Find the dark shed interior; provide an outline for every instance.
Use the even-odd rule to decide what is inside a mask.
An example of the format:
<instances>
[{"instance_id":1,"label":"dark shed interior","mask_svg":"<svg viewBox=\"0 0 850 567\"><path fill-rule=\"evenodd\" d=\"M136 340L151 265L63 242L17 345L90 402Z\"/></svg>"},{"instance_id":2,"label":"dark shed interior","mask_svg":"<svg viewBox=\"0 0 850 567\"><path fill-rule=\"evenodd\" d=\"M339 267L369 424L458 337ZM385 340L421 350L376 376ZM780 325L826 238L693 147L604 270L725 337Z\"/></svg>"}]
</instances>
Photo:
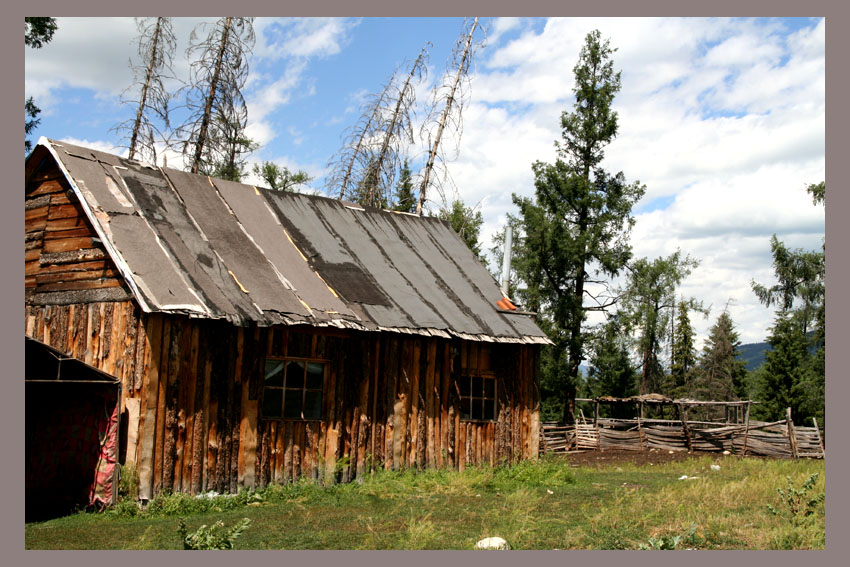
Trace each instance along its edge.
<instances>
[{"instance_id":1,"label":"dark shed interior","mask_svg":"<svg viewBox=\"0 0 850 567\"><path fill-rule=\"evenodd\" d=\"M120 389L120 382L115 378L34 339L26 337L25 357L26 443L26 522L42 520L65 514L75 509L112 503L115 491Z\"/></svg>"}]
</instances>

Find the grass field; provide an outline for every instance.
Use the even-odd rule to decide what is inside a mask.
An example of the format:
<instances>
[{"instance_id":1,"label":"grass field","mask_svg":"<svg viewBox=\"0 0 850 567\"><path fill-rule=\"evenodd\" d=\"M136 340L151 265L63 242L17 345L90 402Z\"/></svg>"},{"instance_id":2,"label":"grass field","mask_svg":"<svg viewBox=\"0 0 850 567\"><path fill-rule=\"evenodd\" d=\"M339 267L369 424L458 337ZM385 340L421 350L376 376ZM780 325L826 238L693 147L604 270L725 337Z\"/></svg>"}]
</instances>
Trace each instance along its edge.
<instances>
[{"instance_id":1,"label":"grass field","mask_svg":"<svg viewBox=\"0 0 850 567\"><path fill-rule=\"evenodd\" d=\"M102 513L81 513L44 522L26 524L26 549L183 549L178 527L182 517L189 532L221 520L228 527L247 517L252 523L234 543L234 549L471 549L480 538L500 535L515 549L824 549L824 503L816 497L824 493L824 461L701 456L675 462L641 466L623 462L594 467L577 467L562 459L549 459L507 467L468 468L462 473L444 470L421 472L378 472L361 483L323 487L310 482L271 486L261 491L208 499L173 495L157 498L142 512L130 501ZM815 473L816 477L808 490L802 486Z\"/></svg>"}]
</instances>

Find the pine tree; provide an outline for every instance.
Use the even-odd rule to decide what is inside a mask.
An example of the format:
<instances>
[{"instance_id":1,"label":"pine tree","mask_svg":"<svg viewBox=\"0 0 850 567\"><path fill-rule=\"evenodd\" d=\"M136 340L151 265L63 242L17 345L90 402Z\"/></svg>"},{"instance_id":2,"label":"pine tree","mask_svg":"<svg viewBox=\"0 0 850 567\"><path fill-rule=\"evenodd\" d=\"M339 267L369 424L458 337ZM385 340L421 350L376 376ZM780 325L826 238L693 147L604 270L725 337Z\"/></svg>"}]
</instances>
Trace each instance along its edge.
<instances>
[{"instance_id":1,"label":"pine tree","mask_svg":"<svg viewBox=\"0 0 850 567\"><path fill-rule=\"evenodd\" d=\"M592 396L597 397L603 396L628 397L637 394L637 385L639 378L629 354L629 340L616 315L610 319L591 340L592 346L592 353L589 361L591 366L588 379ZM626 417L633 410L629 408L617 406L611 407L603 406L600 410L605 417Z\"/></svg>"},{"instance_id":2,"label":"pine tree","mask_svg":"<svg viewBox=\"0 0 850 567\"><path fill-rule=\"evenodd\" d=\"M613 49L595 31L588 34L574 70L576 81L574 111L561 114L562 143L556 143L558 158L553 165L537 161L533 166L536 192L534 200L513 195L513 200L520 210L523 228L521 255L516 264L527 289L537 288L539 306L547 311L541 318L550 317L553 324L555 347L567 351L569 372L563 419L574 421L574 402L580 364L584 356L585 333L583 326L588 310L604 311L615 303L615 299L590 295L589 281L592 273L611 277L619 274L632 255L628 237L634 222L630 210L646 189L638 183L628 185L622 172L612 176L601 167L605 148L617 134L617 114L611 107L615 95L620 89L620 72L615 73L611 59Z\"/></svg>"},{"instance_id":3,"label":"pine tree","mask_svg":"<svg viewBox=\"0 0 850 567\"><path fill-rule=\"evenodd\" d=\"M462 200L456 199L452 203L450 208L441 208L437 215L440 219L448 221L456 232L464 241L477 258L480 258L482 254L479 239L480 228L483 223L483 216L481 211L465 205Z\"/></svg>"},{"instance_id":4,"label":"pine tree","mask_svg":"<svg viewBox=\"0 0 850 567\"><path fill-rule=\"evenodd\" d=\"M704 346L702 355L700 359L700 369L693 393L693 397L723 401L727 400L746 399L748 396L746 362L736 359L739 353L740 341L729 312L723 311L712 328Z\"/></svg>"},{"instance_id":5,"label":"pine tree","mask_svg":"<svg viewBox=\"0 0 850 567\"><path fill-rule=\"evenodd\" d=\"M50 17L25 17L25 47L40 48L51 41L55 32L58 27L54 18ZM32 148L32 144L28 137L39 125L40 119L36 117L41 113L41 109L35 104L32 96L25 98L25 152L29 152Z\"/></svg>"},{"instance_id":6,"label":"pine tree","mask_svg":"<svg viewBox=\"0 0 850 567\"><path fill-rule=\"evenodd\" d=\"M783 419L787 407L792 407L792 419L798 424L802 422L801 405L807 394L805 390L806 361L808 357L808 341L802 330L801 320L788 313L779 312L767 340L772 349L766 352L765 361L758 374L758 382L755 386L759 405L754 407L754 416L760 419L771 420Z\"/></svg>"},{"instance_id":7,"label":"pine tree","mask_svg":"<svg viewBox=\"0 0 850 567\"><path fill-rule=\"evenodd\" d=\"M683 300L678 303L678 314L676 320L676 325L673 332L673 343L671 351L671 370L670 383L667 389L672 397L681 397L687 394L692 371L696 364L696 349L694 343L695 332L690 321L688 303Z\"/></svg>"},{"instance_id":8,"label":"pine tree","mask_svg":"<svg viewBox=\"0 0 850 567\"><path fill-rule=\"evenodd\" d=\"M770 240L777 283L769 287L752 281L753 291L766 307L776 306L776 318L768 342L775 352L768 352L765 363L754 375L761 406L757 406L757 415L767 418L784 415L785 407L791 407L795 422L802 423L815 416L823 424L825 401L825 249L825 241L820 251L791 250L774 235ZM825 205L825 181L805 187L816 205Z\"/></svg>"},{"instance_id":9,"label":"pine tree","mask_svg":"<svg viewBox=\"0 0 850 567\"><path fill-rule=\"evenodd\" d=\"M414 195L414 190L411 170L407 159L405 159L402 166L398 183L396 188L395 201L392 210L401 212L414 213L416 205L416 199Z\"/></svg>"},{"instance_id":10,"label":"pine tree","mask_svg":"<svg viewBox=\"0 0 850 567\"><path fill-rule=\"evenodd\" d=\"M699 261L687 255L683 257L680 250L667 257L659 257L651 261L645 258L638 259L629 266L629 276L624 290L621 295L621 309L624 322L628 327L640 329L637 346L641 360L641 373L640 394L661 393L665 376L660 357L661 351L669 332L671 312L675 304L676 287L699 265ZM688 302L690 308L702 310L701 305L692 297Z\"/></svg>"},{"instance_id":11,"label":"pine tree","mask_svg":"<svg viewBox=\"0 0 850 567\"><path fill-rule=\"evenodd\" d=\"M295 192L297 187L311 182L312 179L306 171L300 170L293 172L285 166L281 166L273 162L263 161L262 164L254 164L252 170L254 175L261 178L268 188L276 191L291 192Z\"/></svg>"}]
</instances>

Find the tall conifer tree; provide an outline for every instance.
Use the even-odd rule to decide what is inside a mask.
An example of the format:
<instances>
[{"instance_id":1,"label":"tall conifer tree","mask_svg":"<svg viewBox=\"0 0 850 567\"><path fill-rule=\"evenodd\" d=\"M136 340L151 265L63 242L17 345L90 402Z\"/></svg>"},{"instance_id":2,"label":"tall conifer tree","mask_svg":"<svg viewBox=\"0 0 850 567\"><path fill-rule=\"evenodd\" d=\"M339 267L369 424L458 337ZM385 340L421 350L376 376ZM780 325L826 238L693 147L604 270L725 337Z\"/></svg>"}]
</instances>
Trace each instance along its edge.
<instances>
[{"instance_id":1,"label":"tall conifer tree","mask_svg":"<svg viewBox=\"0 0 850 567\"><path fill-rule=\"evenodd\" d=\"M737 359L739 352L740 342L738 334L735 330L733 320L727 311L723 311L718 318L715 324L711 329L700 359L700 371L696 381L694 395L703 399L709 399L725 401L740 399L748 397L746 378L747 374L745 362Z\"/></svg>"},{"instance_id":2,"label":"tall conifer tree","mask_svg":"<svg viewBox=\"0 0 850 567\"><path fill-rule=\"evenodd\" d=\"M692 371L696 364L696 351L694 343L695 333L690 321L688 303L683 300L678 303L678 313L676 317L676 323L673 333L673 342L671 351L671 375L669 391L675 397L680 397L686 394Z\"/></svg>"},{"instance_id":3,"label":"tall conifer tree","mask_svg":"<svg viewBox=\"0 0 850 567\"><path fill-rule=\"evenodd\" d=\"M585 332L583 325L588 311L606 309L615 303L613 298L592 293L590 283L604 283L606 279L596 279L593 274L610 277L618 274L632 255L628 237L634 222L631 213L632 206L646 191L639 183L627 184L622 172L612 175L601 167L605 149L617 135L617 114L611 106L620 88L620 72L614 72L611 56L614 51L597 30L587 34L575 69L575 102L572 113L566 111L561 115L562 143L555 142L559 157L553 165L539 161L533 164L536 192L534 200L513 195L514 203L519 207L523 225L522 259L517 262L526 285L539 287L540 307L551 320L553 348L566 353L568 360L568 376L563 417L565 421L574 421L574 399L579 376L579 365L584 357Z\"/></svg>"}]
</instances>

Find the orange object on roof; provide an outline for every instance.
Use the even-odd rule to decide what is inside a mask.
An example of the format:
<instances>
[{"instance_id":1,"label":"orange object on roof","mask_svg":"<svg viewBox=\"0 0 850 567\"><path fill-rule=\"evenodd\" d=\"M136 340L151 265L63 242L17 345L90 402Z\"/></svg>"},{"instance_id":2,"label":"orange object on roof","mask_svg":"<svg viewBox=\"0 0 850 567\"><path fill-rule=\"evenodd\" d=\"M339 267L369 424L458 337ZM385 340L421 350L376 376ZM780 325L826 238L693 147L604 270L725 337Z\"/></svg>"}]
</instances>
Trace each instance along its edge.
<instances>
[{"instance_id":1,"label":"orange object on roof","mask_svg":"<svg viewBox=\"0 0 850 567\"><path fill-rule=\"evenodd\" d=\"M504 310L515 310L517 309L507 297L504 297L497 302L497 306Z\"/></svg>"}]
</instances>

